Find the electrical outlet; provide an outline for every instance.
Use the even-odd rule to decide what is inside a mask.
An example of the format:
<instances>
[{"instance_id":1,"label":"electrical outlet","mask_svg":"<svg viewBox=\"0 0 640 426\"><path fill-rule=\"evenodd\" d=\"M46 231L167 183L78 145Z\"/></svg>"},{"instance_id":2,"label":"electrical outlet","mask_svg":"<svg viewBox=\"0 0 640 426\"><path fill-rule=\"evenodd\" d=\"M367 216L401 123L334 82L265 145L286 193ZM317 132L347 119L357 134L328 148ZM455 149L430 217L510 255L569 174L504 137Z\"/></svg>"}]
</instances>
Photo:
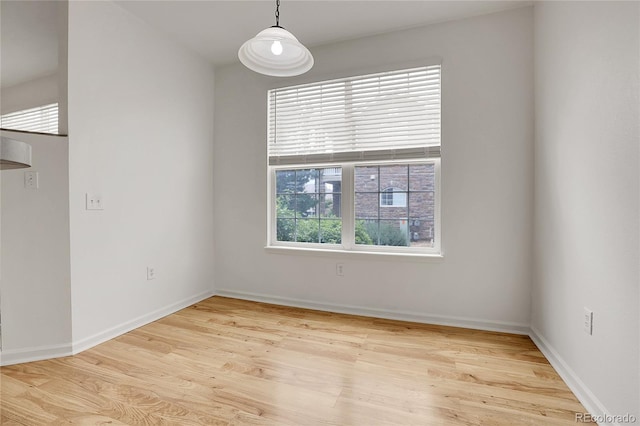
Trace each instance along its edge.
<instances>
[{"instance_id":1,"label":"electrical outlet","mask_svg":"<svg viewBox=\"0 0 640 426\"><path fill-rule=\"evenodd\" d=\"M95 194L86 193L86 210L103 210L104 208L102 197L101 195Z\"/></svg>"},{"instance_id":2,"label":"electrical outlet","mask_svg":"<svg viewBox=\"0 0 640 426\"><path fill-rule=\"evenodd\" d=\"M156 272L154 267L147 267L147 280L154 280L156 276Z\"/></svg>"},{"instance_id":3,"label":"electrical outlet","mask_svg":"<svg viewBox=\"0 0 640 426\"><path fill-rule=\"evenodd\" d=\"M39 187L39 180L38 182L39 177L38 172L30 171L26 171L28 172L24 172L24 184L25 188L32 189L38 189Z\"/></svg>"},{"instance_id":4,"label":"electrical outlet","mask_svg":"<svg viewBox=\"0 0 640 426\"><path fill-rule=\"evenodd\" d=\"M583 317L583 329L586 334L591 335L593 334L593 311L585 307L584 306Z\"/></svg>"},{"instance_id":5,"label":"electrical outlet","mask_svg":"<svg viewBox=\"0 0 640 426\"><path fill-rule=\"evenodd\" d=\"M336 275L339 276L344 276L344 264L342 263L336 263Z\"/></svg>"}]
</instances>

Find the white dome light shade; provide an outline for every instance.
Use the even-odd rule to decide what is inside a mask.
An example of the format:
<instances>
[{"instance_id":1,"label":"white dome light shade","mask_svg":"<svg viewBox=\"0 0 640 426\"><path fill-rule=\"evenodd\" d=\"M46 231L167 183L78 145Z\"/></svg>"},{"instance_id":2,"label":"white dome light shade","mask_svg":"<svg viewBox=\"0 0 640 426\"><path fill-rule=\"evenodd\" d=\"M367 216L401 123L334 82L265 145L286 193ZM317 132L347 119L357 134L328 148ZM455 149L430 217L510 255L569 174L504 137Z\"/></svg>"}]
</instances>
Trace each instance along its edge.
<instances>
[{"instance_id":1,"label":"white dome light shade","mask_svg":"<svg viewBox=\"0 0 640 426\"><path fill-rule=\"evenodd\" d=\"M23 142L4 137L0 137L0 170L23 168L31 167L32 161L32 150L31 146Z\"/></svg>"},{"instance_id":2,"label":"white dome light shade","mask_svg":"<svg viewBox=\"0 0 640 426\"><path fill-rule=\"evenodd\" d=\"M248 68L258 73L271 76L282 77L296 76L304 73L311 69L314 63L313 57L307 48L299 42L293 34L281 27L275 26L262 31L242 45L238 53L239 60Z\"/></svg>"}]
</instances>

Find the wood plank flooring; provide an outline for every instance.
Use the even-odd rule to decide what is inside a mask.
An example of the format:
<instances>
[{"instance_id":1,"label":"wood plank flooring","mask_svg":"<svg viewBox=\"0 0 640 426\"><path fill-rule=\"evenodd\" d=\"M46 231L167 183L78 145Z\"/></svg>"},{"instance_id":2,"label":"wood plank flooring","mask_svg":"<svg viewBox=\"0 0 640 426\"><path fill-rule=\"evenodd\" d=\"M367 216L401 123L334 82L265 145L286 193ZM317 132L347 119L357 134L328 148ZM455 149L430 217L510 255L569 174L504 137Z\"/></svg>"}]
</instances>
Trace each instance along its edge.
<instances>
[{"instance_id":1,"label":"wood plank flooring","mask_svg":"<svg viewBox=\"0 0 640 426\"><path fill-rule=\"evenodd\" d=\"M437 425L575 425L575 413L586 411L529 338L524 336L327 313L217 297L213 297L75 356L0 368L0 418L3 425L97 424L138 425Z\"/></svg>"}]
</instances>

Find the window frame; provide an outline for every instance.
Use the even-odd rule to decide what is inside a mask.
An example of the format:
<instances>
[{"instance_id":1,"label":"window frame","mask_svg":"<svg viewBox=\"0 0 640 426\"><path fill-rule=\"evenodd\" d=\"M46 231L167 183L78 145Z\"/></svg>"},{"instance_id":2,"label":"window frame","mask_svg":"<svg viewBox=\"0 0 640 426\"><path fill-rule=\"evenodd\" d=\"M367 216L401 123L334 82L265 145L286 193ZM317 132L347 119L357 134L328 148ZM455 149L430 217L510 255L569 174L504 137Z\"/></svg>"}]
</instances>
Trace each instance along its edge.
<instances>
[{"instance_id":1,"label":"window frame","mask_svg":"<svg viewBox=\"0 0 640 426\"><path fill-rule=\"evenodd\" d=\"M269 194L267 202L267 248L279 248L307 250L318 250L332 252L349 252L367 254L419 255L428 256L442 256L441 243L442 234L441 217L441 203L440 168L441 158L423 158L421 159L387 160L379 161L288 165L274 165L268 166L267 192ZM434 247L412 247L390 246L364 245L355 243L355 226L356 222L354 201L355 197L355 167L368 166L424 164L434 163ZM281 170L298 170L328 168L337 168L342 168L341 203L342 235L341 244L316 243L284 241L277 241L276 182L276 171Z\"/></svg>"}]
</instances>

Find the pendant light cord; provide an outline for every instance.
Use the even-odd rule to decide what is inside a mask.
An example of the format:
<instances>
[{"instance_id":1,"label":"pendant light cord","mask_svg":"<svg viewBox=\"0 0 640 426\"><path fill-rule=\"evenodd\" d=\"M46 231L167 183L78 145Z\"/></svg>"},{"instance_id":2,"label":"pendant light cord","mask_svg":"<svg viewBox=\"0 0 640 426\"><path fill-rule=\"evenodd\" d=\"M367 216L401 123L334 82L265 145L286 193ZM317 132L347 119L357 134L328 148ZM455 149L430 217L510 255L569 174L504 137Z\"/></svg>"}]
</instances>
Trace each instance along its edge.
<instances>
[{"instance_id":1,"label":"pendant light cord","mask_svg":"<svg viewBox=\"0 0 640 426\"><path fill-rule=\"evenodd\" d=\"M279 12L280 0L276 0L276 9L275 13L276 21L276 27L280 27L279 24L279 17L280 13Z\"/></svg>"}]
</instances>

